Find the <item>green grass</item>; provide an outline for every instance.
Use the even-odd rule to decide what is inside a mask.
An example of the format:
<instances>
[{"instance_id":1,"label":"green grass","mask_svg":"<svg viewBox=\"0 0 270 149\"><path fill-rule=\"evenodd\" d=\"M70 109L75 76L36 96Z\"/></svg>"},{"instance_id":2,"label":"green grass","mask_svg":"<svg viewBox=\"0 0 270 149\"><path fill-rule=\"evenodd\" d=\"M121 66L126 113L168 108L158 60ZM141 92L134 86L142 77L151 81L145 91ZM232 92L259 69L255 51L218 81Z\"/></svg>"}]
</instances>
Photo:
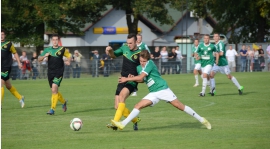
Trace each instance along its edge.
<instances>
[{"instance_id":1,"label":"green grass","mask_svg":"<svg viewBox=\"0 0 270 149\"><path fill-rule=\"evenodd\" d=\"M233 148L237 149L254 148L262 149L270 148L270 72L261 72L259 73L233 73L243 87L244 85L244 94L240 97L236 88L225 76L220 74L216 75L216 81L217 95L213 97L207 96L203 98L197 96L202 86L193 88L194 82L193 74L167 75L163 76L167 81L170 87L182 102L195 110L198 114L207 118L212 123L212 130L208 130L195 119L183 112L177 110L168 103L162 102L153 107L144 109L139 113L142 120L139 124L139 131L133 131L131 122L128 124L124 130L115 132L105 127L114 116L114 94L117 82L117 74L106 78L101 77L95 78L88 76L78 79L64 79L61 84L60 90L64 97L69 100L67 112L63 113L59 103L54 116L45 115L50 107L50 101L51 93L47 80L17 80L12 82L19 92L25 96L25 108L21 109L18 101L5 88L5 95L2 107L1 116L1 142L2 149L67 149L74 148L87 149L85 148L102 149L135 149L177 149L181 148L194 149L224 149ZM148 91L145 84L140 84L139 89L138 96L127 99L127 107L131 110L136 103L148 93ZM78 132L72 131L69 126L70 120L76 117L83 119L83 128Z\"/></svg>"}]
</instances>

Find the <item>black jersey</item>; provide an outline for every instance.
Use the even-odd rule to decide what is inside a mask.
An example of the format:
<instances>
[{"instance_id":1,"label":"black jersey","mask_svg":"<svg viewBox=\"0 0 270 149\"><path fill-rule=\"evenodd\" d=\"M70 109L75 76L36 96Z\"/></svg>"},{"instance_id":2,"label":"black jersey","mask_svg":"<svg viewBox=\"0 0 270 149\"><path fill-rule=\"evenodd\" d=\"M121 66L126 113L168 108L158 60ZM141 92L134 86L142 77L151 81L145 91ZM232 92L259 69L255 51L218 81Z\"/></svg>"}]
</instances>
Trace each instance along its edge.
<instances>
[{"instance_id":1,"label":"black jersey","mask_svg":"<svg viewBox=\"0 0 270 149\"><path fill-rule=\"evenodd\" d=\"M16 53L16 50L13 45L10 41L3 41L5 42L1 42L1 68L6 67L11 67L12 63L13 63L12 54L13 52L13 54Z\"/></svg>"}]
</instances>

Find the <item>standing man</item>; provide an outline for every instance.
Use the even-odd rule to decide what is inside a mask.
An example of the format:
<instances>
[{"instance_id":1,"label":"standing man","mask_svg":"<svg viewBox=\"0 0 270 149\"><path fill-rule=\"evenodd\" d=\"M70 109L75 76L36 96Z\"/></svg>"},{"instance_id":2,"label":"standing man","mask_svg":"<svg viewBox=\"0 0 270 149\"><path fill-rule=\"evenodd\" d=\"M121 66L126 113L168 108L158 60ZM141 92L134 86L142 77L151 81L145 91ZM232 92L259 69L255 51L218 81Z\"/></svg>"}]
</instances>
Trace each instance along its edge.
<instances>
[{"instance_id":1,"label":"standing man","mask_svg":"<svg viewBox=\"0 0 270 149\"><path fill-rule=\"evenodd\" d=\"M247 63L247 58L248 52L247 54L246 46L244 45L242 45L242 49L240 50L241 62L241 72L245 72Z\"/></svg>"},{"instance_id":2,"label":"standing man","mask_svg":"<svg viewBox=\"0 0 270 149\"><path fill-rule=\"evenodd\" d=\"M49 115L54 115L56 107L58 100L62 103L62 108L65 113L67 109L67 101L63 98L62 94L58 91L58 89L62 80L64 71L64 65L63 56L67 57L69 62L70 62L70 54L66 48L59 46L58 47L59 37L58 35L53 35L52 38L52 47L49 47L44 50L41 54L38 60L41 61L43 61L43 59L48 58L48 79L50 87L52 92L51 103L51 109L46 113Z\"/></svg>"},{"instance_id":3,"label":"standing man","mask_svg":"<svg viewBox=\"0 0 270 149\"><path fill-rule=\"evenodd\" d=\"M196 60L201 60L201 67L203 75L202 91L200 92L199 96L203 97L205 96L205 92L207 84L207 77L209 76L214 63L218 64L219 59L219 55L216 53L217 51L214 45L209 42L210 37L207 33L205 36L204 34L204 43L199 45L197 54L196 55ZM214 56L213 54L215 51L216 60L214 60Z\"/></svg>"},{"instance_id":4,"label":"standing man","mask_svg":"<svg viewBox=\"0 0 270 149\"><path fill-rule=\"evenodd\" d=\"M175 49L176 55L177 53L176 62L176 67L177 71L176 69L176 74L180 74L181 70L182 66L181 68L181 60L186 57L183 57L180 50L179 51L179 46L176 46Z\"/></svg>"},{"instance_id":5,"label":"standing man","mask_svg":"<svg viewBox=\"0 0 270 149\"><path fill-rule=\"evenodd\" d=\"M92 71L92 77L99 77L99 67L100 59L101 59L97 50L91 51L92 55L91 53L92 57L91 55L92 62L91 65L92 63L91 67L92 67L91 73Z\"/></svg>"},{"instance_id":6,"label":"standing man","mask_svg":"<svg viewBox=\"0 0 270 149\"><path fill-rule=\"evenodd\" d=\"M106 49L104 54L102 56L102 60L104 61L104 65L103 70L104 77L108 77L110 73L110 63L112 58L109 56L109 51Z\"/></svg>"},{"instance_id":7,"label":"standing man","mask_svg":"<svg viewBox=\"0 0 270 149\"><path fill-rule=\"evenodd\" d=\"M229 68L232 72L235 72L236 63L235 60L235 56L239 56L235 50L234 48L233 50L231 45L230 45L228 50L224 53L226 53L226 58L228 62Z\"/></svg>"},{"instance_id":8,"label":"standing man","mask_svg":"<svg viewBox=\"0 0 270 149\"><path fill-rule=\"evenodd\" d=\"M270 45L268 45L266 52L267 52L268 60L267 59L268 67L268 71L270 71Z\"/></svg>"},{"instance_id":9,"label":"standing man","mask_svg":"<svg viewBox=\"0 0 270 149\"><path fill-rule=\"evenodd\" d=\"M130 75L137 76L138 74L136 68L140 63L139 62L139 55L142 50L147 50L137 47L136 40L137 42L137 36L134 34L129 34L127 37L127 43L122 45L120 48L114 51L113 50L110 46L106 47L106 51L107 49L111 58L115 58L123 55L123 61L121 75L123 77L127 77ZM125 103L125 101L132 92L136 89L137 89L137 82L127 82L123 83L118 83L115 95L115 109L117 109L114 119L115 121L119 121L122 116L122 115L126 117L130 114L130 111L126 108ZM135 118L131 121L135 124L133 126L134 130L138 130L137 122L141 121L137 118ZM110 123L106 126L115 129Z\"/></svg>"},{"instance_id":10,"label":"standing man","mask_svg":"<svg viewBox=\"0 0 270 149\"><path fill-rule=\"evenodd\" d=\"M10 78L11 68L12 62L13 64L12 54L14 54L14 56L17 61L19 69L23 68L22 67L19 57L14 46L10 41L5 41L6 33L4 30L1 30L1 102L3 101L4 93L4 84L8 90L19 100L22 109L25 105L24 100L24 96L20 95L14 86L13 87L9 79Z\"/></svg>"},{"instance_id":11,"label":"standing man","mask_svg":"<svg viewBox=\"0 0 270 149\"><path fill-rule=\"evenodd\" d=\"M219 72L223 74L226 74L227 78L231 80L235 85L238 89L239 93L239 95L242 95L243 91L243 86L240 86L240 85L235 77L230 74L230 70L225 56L226 54L225 46L223 42L221 40L220 42L220 37L218 33L216 33L215 32L214 37L215 44L219 58L218 63L214 64L214 66L212 70L210 75L211 95L214 96L215 92L215 81L214 77L217 72Z\"/></svg>"},{"instance_id":12,"label":"standing man","mask_svg":"<svg viewBox=\"0 0 270 149\"><path fill-rule=\"evenodd\" d=\"M194 41L194 46L192 48L192 57L194 57L194 62L195 66L193 71L195 79L195 85L192 87L196 87L199 86L199 80L198 73L203 79L201 69L201 60L196 60L196 57L198 54L199 41L200 40L196 39Z\"/></svg>"}]
</instances>

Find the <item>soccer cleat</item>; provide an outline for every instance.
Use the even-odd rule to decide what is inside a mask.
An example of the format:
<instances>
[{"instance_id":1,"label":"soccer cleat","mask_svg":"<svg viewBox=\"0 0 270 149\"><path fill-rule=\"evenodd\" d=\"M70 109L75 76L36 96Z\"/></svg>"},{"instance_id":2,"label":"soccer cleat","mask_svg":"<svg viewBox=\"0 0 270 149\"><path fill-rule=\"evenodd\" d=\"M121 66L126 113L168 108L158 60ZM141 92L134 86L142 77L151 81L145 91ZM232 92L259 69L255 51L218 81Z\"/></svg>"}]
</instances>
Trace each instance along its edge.
<instances>
[{"instance_id":1,"label":"soccer cleat","mask_svg":"<svg viewBox=\"0 0 270 149\"><path fill-rule=\"evenodd\" d=\"M106 124L107 128L110 128L114 130L115 132L118 128L117 127L111 124L107 124L107 126Z\"/></svg>"},{"instance_id":2,"label":"soccer cleat","mask_svg":"<svg viewBox=\"0 0 270 149\"><path fill-rule=\"evenodd\" d=\"M192 87L196 87L200 85L199 84L196 84Z\"/></svg>"},{"instance_id":3,"label":"soccer cleat","mask_svg":"<svg viewBox=\"0 0 270 149\"><path fill-rule=\"evenodd\" d=\"M133 128L136 132L138 129L138 123L142 120L138 117L136 118L138 119L137 122L136 121L133 125Z\"/></svg>"},{"instance_id":4,"label":"soccer cleat","mask_svg":"<svg viewBox=\"0 0 270 149\"><path fill-rule=\"evenodd\" d=\"M215 90L215 86L210 93L212 97L213 96L214 96L216 92Z\"/></svg>"},{"instance_id":5,"label":"soccer cleat","mask_svg":"<svg viewBox=\"0 0 270 149\"><path fill-rule=\"evenodd\" d=\"M54 115L54 111L55 110L51 109L46 113L49 115Z\"/></svg>"},{"instance_id":6,"label":"soccer cleat","mask_svg":"<svg viewBox=\"0 0 270 149\"><path fill-rule=\"evenodd\" d=\"M237 91L239 91L239 95L242 95L243 93L243 91L244 87L242 86L239 87L241 88Z\"/></svg>"},{"instance_id":7,"label":"soccer cleat","mask_svg":"<svg viewBox=\"0 0 270 149\"><path fill-rule=\"evenodd\" d=\"M203 117L202 116L203 120L202 124L205 125L207 129L211 129L211 124Z\"/></svg>"},{"instance_id":8,"label":"soccer cleat","mask_svg":"<svg viewBox=\"0 0 270 149\"><path fill-rule=\"evenodd\" d=\"M137 94L138 93L134 92L130 95L133 96L137 96Z\"/></svg>"},{"instance_id":9,"label":"soccer cleat","mask_svg":"<svg viewBox=\"0 0 270 149\"><path fill-rule=\"evenodd\" d=\"M115 126L119 128L121 131L125 126L120 122L118 122L114 120L111 120L111 123Z\"/></svg>"},{"instance_id":10,"label":"soccer cleat","mask_svg":"<svg viewBox=\"0 0 270 149\"><path fill-rule=\"evenodd\" d=\"M67 110L67 99L64 104L62 106L63 112L66 112Z\"/></svg>"},{"instance_id":11,"label":"soccer cleat","mask_svg":"<svg viewBox=\"0 0 270 149\"><path fill-rule=\"evenodd\" d=\"M23 107L24 109L25 104L24 101L24 97L23 95L20 101L19 101L22 109Z\"/></svg>"},{"instance_id":12,"label":"soccer cleat","mask_svg":"<svg viewBox=\"0 0 270 149\"><path fill-rule=\"evenodd\" d=\"M202 93L199 94L200 97L204 97L206 95Z\"/></svg>"}]
</instances>

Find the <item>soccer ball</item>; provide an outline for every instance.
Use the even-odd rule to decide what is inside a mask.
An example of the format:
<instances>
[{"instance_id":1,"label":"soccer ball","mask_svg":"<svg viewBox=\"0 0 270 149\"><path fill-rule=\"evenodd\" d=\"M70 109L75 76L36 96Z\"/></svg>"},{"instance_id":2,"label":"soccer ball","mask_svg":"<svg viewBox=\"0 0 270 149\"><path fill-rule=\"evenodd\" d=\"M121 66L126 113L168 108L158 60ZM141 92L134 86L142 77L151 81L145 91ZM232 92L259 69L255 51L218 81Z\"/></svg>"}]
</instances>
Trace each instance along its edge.
<instances>
[{"instance_id":1,"label":"soccer ball","mask_svg":"<svg viewBox=\"0 0 270 149\"><path fill-rule=\"evenodd\" d=\"M75 118L71 120L70 123L70 128L75 131L78 131L82 128L83 124L82 120L78 118Z\"/></svg>"}]
</instances>

